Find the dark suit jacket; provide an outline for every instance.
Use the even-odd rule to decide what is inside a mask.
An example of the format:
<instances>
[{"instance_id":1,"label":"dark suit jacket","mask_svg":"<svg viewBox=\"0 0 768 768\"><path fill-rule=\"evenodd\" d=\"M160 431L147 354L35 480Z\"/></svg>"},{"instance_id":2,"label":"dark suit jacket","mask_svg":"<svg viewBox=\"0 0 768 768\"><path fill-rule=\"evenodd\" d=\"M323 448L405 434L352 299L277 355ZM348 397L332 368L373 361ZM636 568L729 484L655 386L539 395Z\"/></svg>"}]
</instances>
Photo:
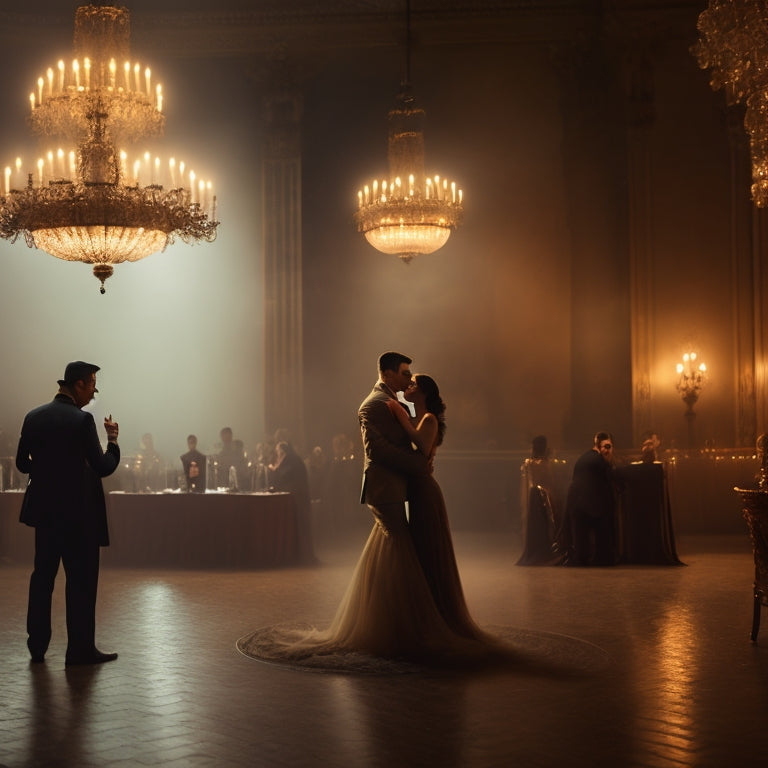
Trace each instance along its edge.
<instances>
[{"instance_id":1,"label":"dark suit jacket","mask_svg":"<svg viewBox=\"0 0 768 768\"><path fill-rule=\"evenodd\" d=\"M79 408L68 396L58 394L51 403L38 407L27 414L23 424L16 457L16 465L20 472L30 474L19 520L29 526L52 528L80 525L90 532L98 535L99 542L103 547L109 544L105 502L101 478L114 472L120 462L120 449L115 443L108 443L107 452L103 451L99 441L93 416Z\"/></svg>"},{"instance_id":2,"label":"dark suit jacket","mask_svg":"<svg viewBox=\"0 0 768 768\"><path fill-rule=\"evenodd\" d=\"M429 465L425 456L411 447L409 438L396 418L390 411L387 402L394 399L384 386L379 382L358 409L364 450L364 469L361 502L375 506L379 504L406 502L407 494L408 476L429 474Z\"/></svg>"},{"instance_id":3,"label":"dark suit jacket","mask_svg":"<svg viewBox=\"0 0 768 768\"><path fill-rule=\"evenodd\" d=\"M197 450L192 450L180 456L180 460L182 464L188 487L194 482L198 492L204 492L206 488L206 479L207 457ZM192 462L196 462L198 473L197 478L190 478L190 472Z\"/></svg>"},{"instance_id":4,"label":"dark suit jacket","mask_svg":"<svg viewBox=\"0 0 768 768\"><path fill-rule=\"evenodd\" d=\"M613 469L611 465L603 459L599 452L591 450L584 453L575 463L573 473L572 480L568 493L567 506L569 514L579 517L602 518L611 518L614 514L614 498Z\"/></svg>"}]
</instances>

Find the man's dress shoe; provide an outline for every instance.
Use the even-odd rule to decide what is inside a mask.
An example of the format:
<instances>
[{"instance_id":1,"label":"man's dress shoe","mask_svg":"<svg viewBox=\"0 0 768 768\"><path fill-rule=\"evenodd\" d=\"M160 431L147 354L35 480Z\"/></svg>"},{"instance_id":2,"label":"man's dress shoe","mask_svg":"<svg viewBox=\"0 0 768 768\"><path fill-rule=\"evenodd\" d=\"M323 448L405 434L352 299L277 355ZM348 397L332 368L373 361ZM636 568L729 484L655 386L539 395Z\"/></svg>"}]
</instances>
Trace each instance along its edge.
<instances>
[{"instance_id":1,"label":"man's dress shoe","mask_svg":"<svg viewBox=\"0 0 768 768\"><path fill-rule=\"evenodd\" d=\"M65 660L65 666L80 665L98 664L111 661L117 659L118 655L116 652L108 653L104 653L94 648L94 651L88 654L81 656L67 656Z\"/></svg>"},{"instance_id":2,"label":"man's dress shoe","mask_svg":"<svg viewBox=\"0 0 768 768\"><path fill-rule=\"evenodd\" d=\"M47 648L47 644L43 647L32 642L28 638L27 644L31 657L31 663L40 663L44 662L44 659Z\"/></svg>"}]
</instances>

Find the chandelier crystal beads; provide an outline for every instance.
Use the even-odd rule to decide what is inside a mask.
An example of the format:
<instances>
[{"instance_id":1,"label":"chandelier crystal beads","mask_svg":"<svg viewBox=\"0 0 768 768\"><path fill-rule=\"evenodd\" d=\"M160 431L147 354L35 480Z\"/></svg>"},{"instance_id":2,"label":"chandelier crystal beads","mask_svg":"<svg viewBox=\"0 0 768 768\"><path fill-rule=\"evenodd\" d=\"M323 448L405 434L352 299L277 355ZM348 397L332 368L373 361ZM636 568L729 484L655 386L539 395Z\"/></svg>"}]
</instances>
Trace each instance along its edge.
<instances>
[{"instance_id":1,"label":"chandelier crystal beads","mask_svg":"<svg viewBox=\"0 0 768 768\"><path fill-rule=\"evenodd\" d=\"M409 263L415 255L431 253L441 248L448 240L452 231L460 224L463 212L463 194L456 184L438 175L426 176L423 126L425 111L417 107L411 89L411 23L410 0L405 1L405 74L395 108L389 112L388 149L389 177L366 185L358 193L358 208L354 217L358 229L372 246L382 252L398 256L405 263Z\"/></svg>"},{"instance_id":2,"label":"chandelier crystal beads","mask_svg":"<svg viewBox=\"0 0 768 768\"><path fill-rule=\"evenodd\" d=\"M75 57L70 64L60 61L39 78L30 98L29 125L34 133L68 142L70 147L46 152L30 169L20 158L4 168L4 195L0 200L0 236L14 243L21 234L29 247L37 247L58 258L91 264L104 294L104 281L113 273L113 264L136 260L165 249L177 237L186 243L215 240L217 230L216 203L211 184L171 157L166 163L146 152L130 157L124 147L144 138L162 136L164 125L162 85L153 84L151 70L129 59L130 26L128 9L108 6L83 6L76 10L74 39Z\"/></svg>"},{"instance_id":3,"label":"chandelier crystal beads","mask_svg":"<svg viewBox=\"0 0 768 768\"><path fill-rule=\"evenodd\" d=\"M358 192L358 209L354 215L358 229L372 246L382 252L398 256L407 264L415 255L432 253L442 247L447 241L451 233L460 223L463 211L463 194L456 184L437 175L430 177L425 174L425 162L423 124L425 115L423 110L417 107L408 87L404 86L396 106L389 114L388 158L389 162L389 178L373 181Z\"/></svg>"},{"instance_id":4,"label":"chandelier crystal beads","mask_svg":"<svg viewBox=\"0 0 768 768\"><path fill-rule=\"evenodd\" d=\"M768 2L764 0L710 0L708 7L699 15L697 26L701 38L693 49L701 69L710 69L711 78L710 83L714 90L723 89L729 105L744 103L746 107L744 126L749 136L752 167L752 180L751 193L754 204L760 208L768 206Z\"/></svg>"}]
</instances>

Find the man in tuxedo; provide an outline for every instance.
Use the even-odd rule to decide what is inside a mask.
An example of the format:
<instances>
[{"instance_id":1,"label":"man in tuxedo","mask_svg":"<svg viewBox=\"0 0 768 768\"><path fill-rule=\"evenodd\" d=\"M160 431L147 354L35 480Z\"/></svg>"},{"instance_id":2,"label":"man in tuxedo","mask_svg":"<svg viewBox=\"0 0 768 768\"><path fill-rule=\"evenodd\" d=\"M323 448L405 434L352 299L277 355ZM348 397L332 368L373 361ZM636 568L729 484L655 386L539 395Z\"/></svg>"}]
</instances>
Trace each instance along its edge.
<instances>
[{"instance_id":1,"label":"man in tuxedo","mask_svg":"<svg viewBox=\"0 0 768 768\"><path fill-rule=\"evenodd\" d=\"M593 565L614 565L616 560L614 478L613 468L614 458L613 452L614 446L613 436L607 432L599 432L594 435L593 448L585 453L576 461L568 493L566 509L572 532L573 558L568 564L580 566Z\"/></svg>"},{"instance_id":2,"label":"man in tuxedo","mask_svg":"<svg viewBox=\"0 0 768 768\"><path fill-rule=\"evenodd\" d=\"M205 493L206 487L206 470L207 460L206 456L197 450L198 439L194 434L190 434L187 439L188 451L180 457L186 481L188 492L197 493Z\"/></svg>"},{"instance_id":3,"label":"man in tuxedo","mask_svg":"<svg viewBox=\"0 0 768 768\"><path fill-rule=\"evenodd\" d=\"M385 352L378 360L379 379L371 392L361 405L358 413L364 449L364 468L361 501L369 506L374 516L387 532L397 535L409 535L405 510L409 476L427 475L430 470L427 458L420 452L412 450L408 436L387 405L388 400L397 400L397 392L405 390L411 382L410 358L397 352Z\"/></svg>"},{"instance_id":4,"label":"man in tuxedo","mask_svg":"<svg viewBox=\"0 0 768 768\"><path fill-rule=\"evenodd\" d=\"M82 361L68 363L54 400L29 412L24 419L16 457L16 465L20 472L30 474L19 521L35 528L34 568L30 581L27 621L28 646L33 662L43 662L51 636L51 605L55 579L61 560L66 574L66 617L68 641L65 661L67 665L103 663L117 658L117 653L103 653L95 647L95 611L99 566L99 548L109 544L105 501L101 478L110 475L119 465L118 426L110 417L103 420L108 442L106 451L102 450L93 416L81 409L93 399L99 367Z\"/></svg>"}]
</instances>

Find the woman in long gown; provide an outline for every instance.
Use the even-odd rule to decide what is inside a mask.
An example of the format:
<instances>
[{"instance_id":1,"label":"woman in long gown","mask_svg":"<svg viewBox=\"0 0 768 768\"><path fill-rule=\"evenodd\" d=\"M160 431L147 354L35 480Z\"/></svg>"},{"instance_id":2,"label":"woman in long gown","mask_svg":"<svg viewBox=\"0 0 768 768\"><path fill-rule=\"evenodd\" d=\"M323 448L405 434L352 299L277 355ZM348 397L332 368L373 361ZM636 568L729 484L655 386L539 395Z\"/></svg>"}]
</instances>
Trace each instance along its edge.
<instances>
[{"instance_id":1,"label":"woman in long gown","mask_svg":"<svg viewBox=\"0 0 768 768\"><path fill-rule=\"evenodd\" d=\"M441 489L432 474L424 477L412 478L409 482L409 527L416 552L439 612L446 623L455 633L463 637L486 641L491 639L474 622L467 607L457 566L444 498ZM438 446L442 444L445 428L445 405L441 398L436 381L424 374L416 374L403 397L414 406L415 416L412 421L403 408L392 402L390 407L417 448L433 462Z\"/></svg>"},{"instance_id":2,"label":"woman in long gown","mask_svg":"<svg viewBox=\"0 0 768 768\"><path fill-rule=\"evenodd\" d=\"M467 609L456 564L442 493L434 478L428 477L410 487L412 519L405 531L389 530L376 520L331 626L324 631L302 627L278 626L261 630L248 637L246 643L248 654L268 661L299 660L309 657L351 653L441 665L459 665L511 657L513 650L480 630L471 618ZM401 422L418 449L432 459L444 432L443 406L437 415L427 408L437 409L434 398L428 398L421 388L435 386L431 378L417 375L406 395L416 409L416 422L412 425L403 407L392 399L390 406L393 418Z\"/></svg>"}]
</instances>

